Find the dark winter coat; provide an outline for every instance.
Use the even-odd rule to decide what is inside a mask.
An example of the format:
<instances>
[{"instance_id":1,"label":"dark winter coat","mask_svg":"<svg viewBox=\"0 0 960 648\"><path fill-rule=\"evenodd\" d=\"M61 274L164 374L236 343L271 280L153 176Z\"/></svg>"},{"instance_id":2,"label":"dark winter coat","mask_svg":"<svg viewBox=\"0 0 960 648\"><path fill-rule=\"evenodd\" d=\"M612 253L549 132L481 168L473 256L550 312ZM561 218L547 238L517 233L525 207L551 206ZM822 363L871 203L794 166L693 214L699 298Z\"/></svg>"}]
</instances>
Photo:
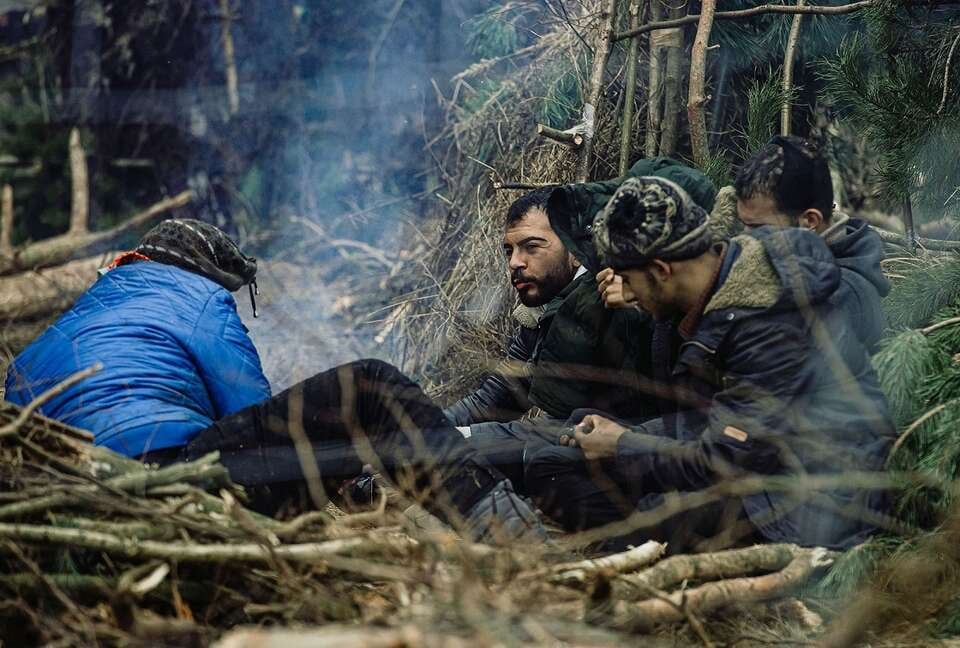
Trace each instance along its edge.
<instances>
[{"instance_id":1,"label":"dark winter coat","mask_svg":"<svg viewBox=\"0 0 960 648\"><path fill-rule=\"evenodd\" d=\"M707 210L712 208L716 189L702 173L667 157L639 160L624 177L602 182L563 185L554 190L548 202L547 211L553 228L569 251L587 268L587 273L577 278L545 307L535 320L523 323L508 345L508 360L528 363L528 376L510 379L498 371L485 380L481 387L446 410L448 417L458 425L518 418L533 404L553 417L565 419L577 408L601 409L623 419L642 420L656 415L657 409L651 383L652 367L650 356L652 325L648 315L633 309L606 309L600 298L594 276L599 271L590 230L594 216L606 203L626 177L645 175L665 177L681 185Z\"/></svg>"},{"instance_id":2,"label":"dark winter coat","mask_svg":"<svg viewBox=\"0 0 960 648\"><path fill-rule=\"evenodd\" d=\"M39 410L47 416L93 432L95 443L129 456L183 445L218 419L270 397L270 387L262 371L259 357L237 313L233 296L218 283L174 266L155 262L140 262L119 267L104 274L76 303L10 363L6 384L6 399L22 405L75 372L100 362L103 370L47 401Z\"/></svg>"},{"instance_id":3,"label":"dark winter coat","mask_svg":"<svg viewBox=\"0 0 960 648\"><path fill-rule=\"evenodd\" d=\"M670 377L676 393L687 402L675 416L621 436L617 458L618 469L644 492L694 491L739 475L828 475L850 470L862 471L881 470L895 434L886 403L864 347L835 297L843 282L832 254L817 235L804 229L760 227L731 241L711 298L693 335L682 343ZM798 507L790 493L770 491L743 496L743 505L752 523L770 540L847 548L864 540L874 529L870 523L838 514L836 506L875 510L885 508L884 495L850 489L824 493L825 500L806 499Z\"/></svg>"},{"instance_id":4,"label":"dark winter coat","mask_svg":"<svg viewBox=\"0 0 960 648\"><path fill-rule=\"evenodd\" d=\"M851 218L845 222L843 232L837 237L828 236L826 241L841 270L841 290L838 298L848 314L849 320L869 351L874 352L887 327L886 317L882 305L882 299L890 292L890 284L882 272L880 263L884 256L882 239L864 220Z\"/></svg>"}]
</instances>

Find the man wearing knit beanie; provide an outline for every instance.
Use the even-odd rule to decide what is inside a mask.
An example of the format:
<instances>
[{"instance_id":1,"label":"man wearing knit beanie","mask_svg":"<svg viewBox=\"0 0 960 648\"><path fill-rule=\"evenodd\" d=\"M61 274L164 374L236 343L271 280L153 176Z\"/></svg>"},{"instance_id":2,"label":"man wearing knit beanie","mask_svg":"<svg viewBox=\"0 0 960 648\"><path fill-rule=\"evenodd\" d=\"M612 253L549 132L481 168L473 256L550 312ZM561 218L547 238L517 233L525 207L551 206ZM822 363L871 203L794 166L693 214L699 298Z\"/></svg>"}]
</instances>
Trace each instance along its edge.
<instances>
[{"instance_id":1,"label":"man wearing knit beanie","mask_svg":"<svg viewBox=\"0 0 960 648\"><path fill-rule=\"evenodd\" d=\"M540 450L531 460L526 477L541 508L571 531L618 522L614 544L651 539L667 541L672 552L699 550L761 540L845 548L858 544L873 532L876 513L887 508L886 497L875 491L832 488L814 491L802 484L804 474L838 475L851 470L881 470L895 432L864 345L849 331L849 319L832 298L840 283L840 273L828 248L817 234L802 229L762 227L727 242L713 243L707 215L676 185L662 178L642 177L625 182L593 222L594 243L603 263L622 275L642 307L658 320L676 322L680 343L673 351L668 385L661 385L661 417L630 427L596 414L586 415L557 446ZM796 490L753 490L662 511L667 498L712 488L735 487L744 477L798 477Z\"/></svg>"}]
</instances>

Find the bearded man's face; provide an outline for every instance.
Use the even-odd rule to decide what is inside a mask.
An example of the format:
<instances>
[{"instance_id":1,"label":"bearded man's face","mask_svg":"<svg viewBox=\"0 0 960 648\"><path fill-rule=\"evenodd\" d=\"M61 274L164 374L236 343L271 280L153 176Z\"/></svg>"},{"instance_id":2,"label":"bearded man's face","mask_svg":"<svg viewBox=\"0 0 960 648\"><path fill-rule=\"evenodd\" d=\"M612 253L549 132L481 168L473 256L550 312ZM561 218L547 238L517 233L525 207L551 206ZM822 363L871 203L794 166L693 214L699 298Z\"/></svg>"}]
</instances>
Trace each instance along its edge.
<instances>
[{"instance_id":1,"label":"bearded man's face","mask_svg":"<svg viewBox=\"0 0 960 648\"><path fill-rule=\"evenodd\" d=\"M526 213L524 217L508 226L504 234L503 250L507 260L512 284L517 291L521 302L527 306L540 306L550 301L573 279L579 265L567 250L551 227L546 212L540 208L533 208Z\"/></svg>"}]
</instances>

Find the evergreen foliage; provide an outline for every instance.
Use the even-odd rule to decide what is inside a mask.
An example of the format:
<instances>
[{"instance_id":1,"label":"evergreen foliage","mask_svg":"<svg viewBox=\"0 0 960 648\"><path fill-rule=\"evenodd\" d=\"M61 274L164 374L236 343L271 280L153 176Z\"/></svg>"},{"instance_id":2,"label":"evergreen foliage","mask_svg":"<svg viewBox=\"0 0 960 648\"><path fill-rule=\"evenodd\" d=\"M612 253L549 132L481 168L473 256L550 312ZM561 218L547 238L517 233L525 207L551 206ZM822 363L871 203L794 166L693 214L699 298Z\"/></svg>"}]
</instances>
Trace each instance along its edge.
<instances>
[{"instance_id":1,"label":"evergreen foliage","mask_svg":"<svg viewBox=\"0 0 960 648\"><path fill-rule=\"evenodd\" d=\"M960 154L960 112L955 109L960 88L960 64L947 66L947 54L958 33L957 22L960 12L953 7L909 8L905 2L887 0L874 4L865 13L868 29L845 38L837 54L822 61L818 68L837 110L864 131L880 155L877 172L881 188L892 205L911 200L920 221L942 217L945 206L948 214L960 215L960 198L956 195L960 182L960 169L955 162Z\"/></svg>"},{"instance_id":2,"label":"evergreen foliage","mask_svg":"<svg viewBox=\"0 0 960 648\"><path fill-rule=\"evenodd\" d=\"M770 73L766 76L766 80L756 79L747 92L747 109L745 125L746 152L758 151L777 131L778 123L784 98L784 94L780 79L780 74Z\"/></svg>"},{"instance_id":3,"label":"evergreen foliage","mask_svg":"<svg viewBox=\"0 0 960 648\"><path fill-rule=\"evenodd\" d=\"M907 328L917 328L932 323L937 312L960 301L960 257L953 255L938 259L925 259L902 280L897 283L884 301L890 327L895 330Z\"/></svg>"},{"instance_id":4,"label":"evergreen foliage","mask_svg":"<svg viewBox=\"0 0 960 648\"><path fill-rule=\"evenodd\" d=\"M511 3L500 5L494 5L482 13L470 19L464 26L467 48L479 59L502 57L512 53L520 47L524 22L526 18L525 6Z\"/></svg>"}]
</instances>

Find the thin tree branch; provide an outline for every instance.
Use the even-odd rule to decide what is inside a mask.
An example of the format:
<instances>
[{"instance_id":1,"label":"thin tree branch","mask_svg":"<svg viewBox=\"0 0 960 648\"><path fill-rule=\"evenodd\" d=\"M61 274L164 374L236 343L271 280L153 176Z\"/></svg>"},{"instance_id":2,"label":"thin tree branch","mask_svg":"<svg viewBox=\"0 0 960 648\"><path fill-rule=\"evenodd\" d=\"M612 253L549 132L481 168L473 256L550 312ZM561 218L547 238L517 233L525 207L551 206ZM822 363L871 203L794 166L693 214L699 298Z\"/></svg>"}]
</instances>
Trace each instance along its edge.
<instances>
[{"instance_id":1,"label":"thin tree branch","mask_svg":"<svg viewBox=\"0 0 960 648\"><path fill-rule=\"evenodd\" d=\"M715 12L713 20L727 20L745 18L768 13L820 15L840 15L856 12L873 4L875 0L862 0L847 5L829 6L810 6L806 5L801 7L775 4L768 4L741 10ZM613 40L618 41L652 31L699 23L700 15L694 14L679 18L649 23L640 27L616 34Z\"/></svg>"},{"instance_id":2,"label":"thin tree branch","mask_svg":"<svg viewBox=\"0 0 960 648\"><path fill-rule=\"evenodd\" d=\"M941 114L945 108L949 90L949 77L951 69L952 59L955 51L960 40L960 30L953 41L953 42L949 51L946 62L944 71L943 90L941 101L937 111L937 115Z\"/></svg>"},{"instance_id":3,"label":"thin tree branch","mask_svg":"<svg viewBox=\"0 0 960 648\"><path fill-rule=\"evenodd\" d=\"M791 132L791 123L794 62L801 25L804 14L798 12L793 18L785 50L782 83L781 128L781 135L788 136ZM805 6L805 0L798 0L796 7L801 8Z\"/></svg>"},{"instance_id":4,"label":"thin tree branch","mask_svg":"<svg viewBox=\"0 0 960 648\"><path fill-rule=\"evenodd\" d=\"M58 384L41 394L24 407L13 421L0 428L0 438L17 433L30 416L41 406L52 398L60 394L67 389L96 373L102 369L102 364L98 362L90 367L74 373Z\"/></svg>"}]
</instances>

